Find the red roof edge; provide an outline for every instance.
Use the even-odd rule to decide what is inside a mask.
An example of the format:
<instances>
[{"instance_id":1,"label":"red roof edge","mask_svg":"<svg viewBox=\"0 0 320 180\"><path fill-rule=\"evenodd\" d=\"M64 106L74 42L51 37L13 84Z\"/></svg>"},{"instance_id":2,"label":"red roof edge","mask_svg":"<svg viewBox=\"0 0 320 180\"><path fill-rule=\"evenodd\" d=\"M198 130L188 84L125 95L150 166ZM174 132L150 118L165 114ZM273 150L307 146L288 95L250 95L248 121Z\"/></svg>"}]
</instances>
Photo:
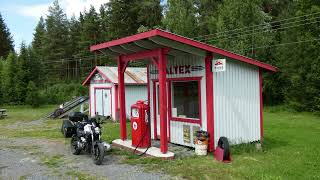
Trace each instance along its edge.
<instances>
[{"instance_id":1,"label":"red roof edge","mask_svg":"<svg viewBox=\"0 0 320 180\"><path fill-rule=\"evenodd\" d=\"M267 70L275 72L278 71L278 68L274 66L243 56L229 51L225 50L197 41L178 35L165 31L159 29L155 29L145 32L141 33L115 40L95 45L94 45L90 47L90 51L95 51L113 46L115 46L135 41L147 38L154 36L160 36L179 42L193 46L207 51L225 56L234 59L250 64L254 65Z\"/></svg>"},{"instance_id":2,"label":"red roof edge","mask_svg":"<svg viewBox=\"0 0 320 180\"><path fill-rule=\"evenodd\" d=\"M89 85L87 84L96 71L97 69L97 67L94 68L94 69L84 81L82 84L82 86Z\"/></svg>"},{"instance_id":3,"label":"red roof edge","mask_svg":"<svg viewBox=\"0 0 320 180\"><path fill-rule=\"evenodd\" d=\"M102 49L109 47L118 45L131 42L134 41L146 38L154 36L156 36L158 31L160 31L157 29L153 29L155 30L152 30L144 32L130 36L129 36L115 40L110 41L103 43L91 46L90 49L91 52Z\"/></svg>"},{"instance_id":4,"label":"red roof edge","mask_svg":"<svg viewBox=\"0 0 320 180\"><path fill-rule=\"evenodd\" d=\"M96 65L96 67L94 69L85 80L82 84L83 86L88 85L88 83L91 78L95 73L97 71L108 81L111 83L115 83L113 82L100 70L99 69Z\"/></svg>"}]
</instances>

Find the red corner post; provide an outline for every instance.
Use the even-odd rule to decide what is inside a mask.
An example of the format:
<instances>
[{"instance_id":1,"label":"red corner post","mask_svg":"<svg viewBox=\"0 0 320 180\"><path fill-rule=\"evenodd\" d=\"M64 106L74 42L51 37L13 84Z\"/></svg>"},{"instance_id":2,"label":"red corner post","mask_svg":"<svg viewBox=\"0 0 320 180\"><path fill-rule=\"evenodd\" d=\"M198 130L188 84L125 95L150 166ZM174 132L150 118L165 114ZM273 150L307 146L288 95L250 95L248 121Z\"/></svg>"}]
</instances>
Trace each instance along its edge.
<instances>
[{"instance_id":1,"label":"red corner post","mask_svg":"<svg viewBox=\"0 0 320 180\"><path fill-rule=\"evenodd\" d=\"M210 52L205 58L205 65L206 85L206 97L207 121L207 131L209 136L208 149L210 152L214 150L214 105L213 100L214 102L213 82L212 62L213 55Z\"/></svg>"},{"instance_id":2,"label":"red corner post","mask_svg":"<svg viewBox=\"0 0 320 180\"><path fill-rule=\"evenodd\" d=\"M166 50L164 49L160 49L159 52L158 57L158 61L159 69L158 67L159 73L159 97L161 97L159 102L160 102L159 108L160 110L160 149L162 153L166 154L168 149L167 130L167 101L166 82L166 62L167 64L166 55Z\"/></svg>"},{"instance_id":3,"label":"red corner post","mask_svg":"<svg viewBox=\"0 0 320 180\"><path fill-rule=\"evenodd\" d=\"M264 134L263 123L263 81L262 70L263 69L259 68L259 86L260 102L260 141L263 141Z\"/></svg>"},{"instance_id":4,"label":"red corner post","mask_svg":"<svg viewBox=\"0 0 320 180\"><path fill-rule=\"evenodd\" d=\"M122 56L119 56L118 59L118 88L119 96L120 114L120 136L121 140L125 140L127 139L126 124L126 117L125 100L125 91L124 78L124 74L126 67L127 64L124 60L123 62Z\"/></svg>"}]
</instances>

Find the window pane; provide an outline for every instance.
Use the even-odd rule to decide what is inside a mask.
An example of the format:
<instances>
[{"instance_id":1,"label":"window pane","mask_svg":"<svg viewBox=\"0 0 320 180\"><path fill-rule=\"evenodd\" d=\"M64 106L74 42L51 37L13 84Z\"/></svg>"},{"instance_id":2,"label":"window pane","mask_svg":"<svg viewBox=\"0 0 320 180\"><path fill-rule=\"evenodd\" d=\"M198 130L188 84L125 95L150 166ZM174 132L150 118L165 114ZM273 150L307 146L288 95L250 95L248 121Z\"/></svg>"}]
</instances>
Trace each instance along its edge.
<instances>
[{"instance_id":1,"label":"window pane","mask_svg":"<svg viewBox=\"0 0 320 180\"><path fill-rule=\"evenodd\" d=\"M186 82L172 82L172 117L189 118L195 118L199 119L199 102L198 81L190 81Z\"/></svg>"}]
</instances>

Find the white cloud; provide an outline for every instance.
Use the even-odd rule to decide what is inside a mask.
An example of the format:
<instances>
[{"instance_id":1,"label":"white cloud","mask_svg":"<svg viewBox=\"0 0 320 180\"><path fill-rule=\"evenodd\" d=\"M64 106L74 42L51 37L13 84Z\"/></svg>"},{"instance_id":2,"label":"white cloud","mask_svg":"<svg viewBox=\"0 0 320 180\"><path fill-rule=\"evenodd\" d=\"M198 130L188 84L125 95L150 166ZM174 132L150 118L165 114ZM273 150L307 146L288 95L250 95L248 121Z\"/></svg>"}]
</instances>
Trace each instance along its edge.
<instances>
[{"instance_id":1,"label":"white cloud","mask_svg":"<svg viewBox=\"0 0 320 180\"><path fill-rule=\"evenodd\" d=\"M40 18L40 16L44 16L46 13L50 4L40 4L36 5L18 5L16 8L18 13L24 16L34 17L36 18Z\"/></svg>"},{"instance_id":2,"label":"white cloud","mask_svg":"<svg viewBox=\"0 0 320 180\"><path fill-rule=\"evenodd\" d=\"M99 10L100 6L105 3L109 2L109 0L61 0L59 1L62 7L65 11L68 17L70 18L73 14L77 17L79 16L79 13L85 10L89 10L89 9L91 5L97 10Z\"/></svg>"},{"instance_id":3,"label":"white cloud","mask_svg":"<svg viewBox=\"0 0 320 180\"><path fill-rule=\"evenodd\" d=\"M105 3L109 2L109 0L60 0L59 3L60 5L64 10L68 17L69 19L74 14L77 18L79 15L79 13L85 10L89 10L90 6L94 6L96 10L99 10L100 6ZM17 5L13 8L11 9L13 10L20 14L24 16L39 18L41 17L39 16L44 16L47 14L49 7L52 3L48 4L43 4L23 5Z\"/></svg>"}]
</instances>

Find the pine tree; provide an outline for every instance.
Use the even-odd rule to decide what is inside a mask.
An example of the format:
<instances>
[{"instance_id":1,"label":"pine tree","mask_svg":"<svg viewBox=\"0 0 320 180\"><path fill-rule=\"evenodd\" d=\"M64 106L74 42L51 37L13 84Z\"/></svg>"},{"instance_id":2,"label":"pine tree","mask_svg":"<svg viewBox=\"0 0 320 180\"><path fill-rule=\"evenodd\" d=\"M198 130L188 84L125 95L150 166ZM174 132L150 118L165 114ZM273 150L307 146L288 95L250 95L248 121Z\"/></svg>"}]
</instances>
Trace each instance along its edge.
<instances>
[{"instance_id":1,"label":"pine tree","mask_svg":"<svg viewBox=\"0 0 320 180\"><path fill-rule=\"evenodd\" d=\"M41 17L35 29L35 33L33 35L32 45L35 55L38 56L39 59L43 60L44 54L44 48L45 44L44 39L46 34L45 23L43 17Z\"/></svg>"},{"instance_id":2,"label":"pine tree","mask_svg":"<svg viewBox=\"0 0 320 180\"><path fill-rule=\"evenodd\" d=\"M0 57L6 58L10 52L10 51L14 51L13 40L8 28L7 27L5 23L3 18L2 17L1 12L0 15Z\"/></svg>"},{"instance_id":3,"label":"pine tree","mask_svg":"<svg viewBox=\"0 0 320 180\"><path fill-rule=\"evenodd\" d=\"M161 27L162 11L163 9L161 5L160 4L160 0L143 0L139 1L136 1L133 7L133 11L136 11L137 13L137 23L141 26L147 27L148 28Z\"/></svg>"},{"instance_id":4,"label":"pine tree","mask_svg":"<svg viewBox=\"0 0 320 180\"><path fill-rule=\"evenodd\" d=\"M108 39L116 39L130 35L135 34L140 26L141 25L137 23L137 11L133 8L136 3L137 0L110 0L110 1L107 5L107 13L109 18L108 19L109 36Z\"/></svg>"},{"instance_id":5,"label":"pine tree","mask_svg":"<svg viewBox=\"0 0 320 180\"><path fill-rule=\"evenodd\" d=\"M44 58L46 62L62 60L71 57L70 50L70 40L67 17L63 10L60 6L58 0L55 0L52 6L49 7L49 11L47 17L45 21L46 27L46 32L44 40ZM63 64L48 65L44 68L49 69L46 73L51 79L47 81L53 82L64 77L65 63L61 63ZM60 76L59 74L60 71Z\"/></svg>"},{"instance_id":6,"label":"pine tree","mask_svg":"<svg viewBox=\"0 0 320 180\"><path fill-rule=\"evenodd\" d=\"M193 37L197 35L198 35L198 26L197 22L196 13L197 12L195 4L195 0L168 0L167 4L167 8L163 21L164 26L170 31L187 37Z\"/></svg>"},{"instance_id":7,"label":"pine tree","mask_svg":"<svg viewBox=\"0 0 320 180\"><path fill-rule=\"evenodd\" d=\"M82 27L81 26L80 21L77 20L75 16L72 16L72 17L69 23L70 33L70 38L71 48L70 50L73 57L74 58L81 58L81 36ZM80 63L79 63L76 61L72 61L68 62L68 65L73 68L72 75L71 74L68 76L72 76L75 80L75 77L79 77L80 72L79 67Z\"/></svg>"},{"instance_id":8,"label":"pine tree","mask_svg":"<svg viewBox=\"0 0 320 180\"><path fill-rule=\"evenodd\" d=\"M85 12L84 17L83 15L83 20L81 28L80 37L80 53L82 56L87 55L91 55L90 51L89 50L90 45L92 45L97 44L100 34L100 23L98 15L94 7L92 5L89 10L89 12Z\"/></svg>"},{"instance_id":9,"label":"pine tree","mask_svg":"<svg viewBox=\"0 0 320 180\"><path fill-rule=\"evenodd\" d=\"M19 104L23 104L25 101L26 88L28 83L30 80L30 66L31 66L27 48L24 42L22 42L20 48L20 53L17 59L16 74L15 73L16 78L16 82L13 84L15 89L15 102Z\"/></svg>"}]
</instances>

